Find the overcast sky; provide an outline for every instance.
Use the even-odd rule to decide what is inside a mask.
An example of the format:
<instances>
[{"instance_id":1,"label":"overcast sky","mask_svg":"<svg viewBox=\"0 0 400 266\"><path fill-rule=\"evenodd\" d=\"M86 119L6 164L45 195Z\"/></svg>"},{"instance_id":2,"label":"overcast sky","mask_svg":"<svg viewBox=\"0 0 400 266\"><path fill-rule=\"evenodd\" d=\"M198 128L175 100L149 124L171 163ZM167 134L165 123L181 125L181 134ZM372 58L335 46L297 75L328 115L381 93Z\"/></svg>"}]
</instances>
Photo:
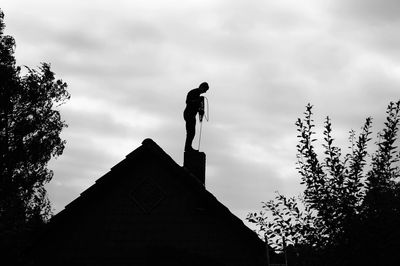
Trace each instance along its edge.
<instances>
[{"instance_id":1,"label":"overcast sky","mask_svg":"<svg viewBox=\"0 0 400 266\"><path fill-rule=\"evenodd\" d=\"M178 164L182 164L185 129L182 114L186 93L204 81L209 83L210 122L203 124L201 148L207 155L206 188L211 192L236 215L243 219L249 211L259 209L261 201L272 199L276 190L289 195L301 193L300 178L296 171L296 118L301 117L307 103L313 103L318 131L322 131L324 117L328 115L333 119L334 136L340 146L347 147L346 140L350 129L359 130L368 115L374 118L374 135L382 126L387 104L400 98L400 1L396 0L200 0L125 0L102 1L96 0L2 0L0 7L5 14L6 32L17 40L16 56L18 65L37 66L42 62L50 62L57 77L68 83L71 100L62 107L62 116L70 126L61 135L68 141L64 154L49 164L56 175L47 187L56 213L138 146L146 138L153 138ZM199 144L196 136L194 147Z\"/></svg>"}]
</instances>

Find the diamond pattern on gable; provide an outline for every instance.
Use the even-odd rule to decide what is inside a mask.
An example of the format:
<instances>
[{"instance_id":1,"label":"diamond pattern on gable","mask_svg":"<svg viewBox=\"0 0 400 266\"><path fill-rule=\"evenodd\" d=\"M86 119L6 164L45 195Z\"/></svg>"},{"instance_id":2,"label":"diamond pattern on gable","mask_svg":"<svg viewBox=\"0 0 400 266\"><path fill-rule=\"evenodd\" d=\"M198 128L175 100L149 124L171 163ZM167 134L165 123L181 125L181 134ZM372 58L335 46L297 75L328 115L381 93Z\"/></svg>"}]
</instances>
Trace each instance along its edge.
<instances>
[{"instance_id":1,"label":"diamond pattern on gable","mask_svg":"<svg viewBox=\"0 0 400 266\"><path fill-rule=\"evenodd\" d=\"M150 213L165 197L165 193L155 182L151 177L146 178L133 189L130 194L131 197L138 206L146 213Z\"/></svg>"}]
</instances>

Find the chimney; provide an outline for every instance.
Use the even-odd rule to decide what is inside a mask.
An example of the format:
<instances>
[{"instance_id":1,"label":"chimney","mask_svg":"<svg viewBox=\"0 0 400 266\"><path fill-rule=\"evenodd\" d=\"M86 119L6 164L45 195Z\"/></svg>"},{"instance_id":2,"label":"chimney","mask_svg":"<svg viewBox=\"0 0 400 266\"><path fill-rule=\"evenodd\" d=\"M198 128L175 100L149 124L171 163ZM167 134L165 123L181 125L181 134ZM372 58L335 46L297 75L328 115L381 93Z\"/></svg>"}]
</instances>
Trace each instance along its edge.
<instances>
[{"instance_id":1,"label":"chimney","mask_svg":"<svg viewBox=\"0 0 400 266\"><path fill-rule=\"evenodd\" d=\"M193 151L195 152L184 152L184 167L185 167L194 175L195 175L202 184L205 185L205 181L206 161L206 154L203 152Z\"/></svg>"}]
</instances>

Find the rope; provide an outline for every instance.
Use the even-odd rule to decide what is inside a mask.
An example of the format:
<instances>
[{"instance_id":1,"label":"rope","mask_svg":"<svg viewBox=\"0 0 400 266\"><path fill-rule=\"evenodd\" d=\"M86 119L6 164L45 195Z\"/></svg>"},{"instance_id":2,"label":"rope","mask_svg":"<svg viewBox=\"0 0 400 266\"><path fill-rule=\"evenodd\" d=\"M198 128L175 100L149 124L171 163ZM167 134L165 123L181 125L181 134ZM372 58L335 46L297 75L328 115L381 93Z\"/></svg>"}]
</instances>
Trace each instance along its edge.
<instances>
[{"instance_id":1,"label":"rope","mask_svg":"<svg viewBox=\"0 0 400 266\"><path fill-rule=\"evenodd\" d=\"M209 107L208 98L204 97L206 100L206 108L204 108L208 111L204 114L204 117L208 123L209 119ZM203 122L201 120L200 124L199 137L198 149L200 152L200 147L202 132L202 126Z\"/></svg>"},{"instance_id":2,"label":"rope","mask_svg":"<svg viewBox=\"0 0 400 266\"><path fill-rule=\"evenodd\" d=\"M205 104L206 108L205 109L207 110L206 114L204 116L207 122L209 121L209 107L208 98L204 96L204 97L206 101L206 106Z\"/></svg>"},{"instance_id":3,"label":"rope","mask_svg":"<svg viewBox=\"0 0 400 266\"><path fill-rule=\"evenodd\" d=\"M201 136L202 134L201 135L202 131L202 124L204 123L200 122L200 127L199 136L198 151L200 151Z\"/></svg>"}]
</instances>

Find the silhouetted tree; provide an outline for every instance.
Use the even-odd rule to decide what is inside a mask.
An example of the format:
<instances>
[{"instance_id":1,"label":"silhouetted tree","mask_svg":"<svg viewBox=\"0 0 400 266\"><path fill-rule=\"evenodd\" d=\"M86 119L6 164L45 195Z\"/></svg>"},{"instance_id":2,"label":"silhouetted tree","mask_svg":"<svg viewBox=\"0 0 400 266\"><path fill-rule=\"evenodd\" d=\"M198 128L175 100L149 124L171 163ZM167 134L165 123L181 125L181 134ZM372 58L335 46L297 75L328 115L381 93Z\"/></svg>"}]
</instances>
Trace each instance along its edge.
<instances>
[{"instance_id":1,"label":"silhouetted tree","mask_svg":"<svg viewBox=\"0 0 400 266\"><path fill-rule=\"evenodd\" d=\"M36 70L26 67L26 74L22 76L20 67L16 65L16 61L14 56L15 44L13 37L4 35L4 14L0 9L0 165L0 232L18 230L27 226L42 222L49 218L51 209L44 185L52 179L53 172L46 167L51 158L61 155L64 149L65 141L60 138L60 132L67 125L61 119L59 111L54 108L65 102L70 96L66 90L67 84L60 80L56 80L49 64L44 63Z\"/></svg>"},{"instance_id":2,"label":"silhouetted tree","mask_svg":"<svg viewBox=\"0 0 400 266\"><path fill-rule=\"evenodd\" d=\"M288 198L279 194L275 199L263 204L261 213L249 213L247 220L256 224L261 235L266 234L272 245L281 246L283 236L292 248L292 265L319 265L380 264L388 262L396 257L400 233L398 226L400 222L399 168L398 163L400 154L395 144L400 120L400 101L389 104L384 129L378 133L377 148L371 157L370 167L366 167L368 155L367 145L370 140L372 118L367 118L358 137L354 131L350 131L350 152L343 156L340 148L334 145L332 134L332 125L328 116L325 121L324 132L324 160L320 161L314 146L315 140L314 122L312 118L312 105L307 105L304 119L298 119L296 123L298 132L299 143L297 147L297 168L305 188L303 199Z\"/></svg>"}]
</instances>

